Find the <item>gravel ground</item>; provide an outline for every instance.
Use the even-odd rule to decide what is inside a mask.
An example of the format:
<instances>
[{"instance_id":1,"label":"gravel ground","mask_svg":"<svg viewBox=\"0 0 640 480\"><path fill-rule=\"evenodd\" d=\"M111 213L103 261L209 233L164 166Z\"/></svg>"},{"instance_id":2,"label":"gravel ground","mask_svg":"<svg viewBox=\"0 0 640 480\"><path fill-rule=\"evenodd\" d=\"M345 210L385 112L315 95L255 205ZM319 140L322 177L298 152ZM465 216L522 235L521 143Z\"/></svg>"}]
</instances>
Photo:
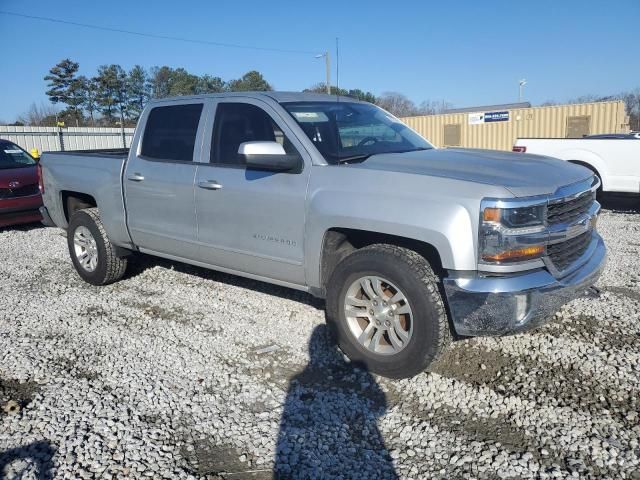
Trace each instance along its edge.
<instances>
[{"instance_id":1,"label":"gravel ground","mask_svg":"<svg viewBox=\"0 0 640 480\"><path fill-rule=\"evenodd\" d=\"M602 213L599 226L611 252L607 270L598 283L602 293L571 302L544 327L528 334L503 338L472 339L458 342L431 371L404 381L390 381L351 367L328 340L322 303L303 293L147 257L136 259L125 281L100 289L83 283L73 270L60 230L31 227L0 229L0 478L204 478L253 479L288 478L640 478L640 255L640 212L631 201L615 201Z\"/></svg>"}]
</instances>

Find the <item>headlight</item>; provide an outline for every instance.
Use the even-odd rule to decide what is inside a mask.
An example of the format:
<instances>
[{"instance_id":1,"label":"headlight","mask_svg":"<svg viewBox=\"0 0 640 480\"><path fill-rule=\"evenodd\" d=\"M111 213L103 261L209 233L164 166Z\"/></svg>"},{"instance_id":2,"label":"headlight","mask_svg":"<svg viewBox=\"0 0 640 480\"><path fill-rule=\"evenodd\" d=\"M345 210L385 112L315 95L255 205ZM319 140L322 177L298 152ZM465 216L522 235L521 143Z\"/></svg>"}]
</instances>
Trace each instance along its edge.
<instances>
[{"instance_id":1,"label":"headlight","mask_svg":"<svg viewBox=\"0 0 640 480\"><path fill-rule=\"evenodd\" d=\"M543 205L517 208L509 208L505 209L488 207L483 210L483 221L500 224L508 228L515 228L538 227L544 225L546 207Z\"/></svg>"},{"instance_id":2,"label":"headlight","mask_svg":"<svg viewBox=\"0 0 640 480\"><path fill-rule=\"evenodd\" d=\"M545 240L544 236L545 226L546 204L509 208L500 208L483 205L481 219L479 245L481 262L497 264L526 261L542 257L545 253Z\"/></svg>"}]
</instances>

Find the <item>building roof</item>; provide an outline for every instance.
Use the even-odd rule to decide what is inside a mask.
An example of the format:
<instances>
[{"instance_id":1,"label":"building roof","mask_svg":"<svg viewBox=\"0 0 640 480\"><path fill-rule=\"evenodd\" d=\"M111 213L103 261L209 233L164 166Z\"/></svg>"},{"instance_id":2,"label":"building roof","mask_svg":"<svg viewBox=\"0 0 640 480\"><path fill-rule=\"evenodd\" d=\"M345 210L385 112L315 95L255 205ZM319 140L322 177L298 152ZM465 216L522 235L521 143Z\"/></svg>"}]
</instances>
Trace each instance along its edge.
<instances>
[{"instance_id":1,"label":"building roof","mask_svg":"<svg viewBox=\"0 0 640 480\"><path fill-rule=\"evenodd\" d=\"M499 104L493 105L488 105L472 107L458 108L448 109L443 111L442 114L459 113L474 112L497 111L508 110L526 108L531 108L531 102L520 102L518 103Z\"/></svg>"}]
</instances>

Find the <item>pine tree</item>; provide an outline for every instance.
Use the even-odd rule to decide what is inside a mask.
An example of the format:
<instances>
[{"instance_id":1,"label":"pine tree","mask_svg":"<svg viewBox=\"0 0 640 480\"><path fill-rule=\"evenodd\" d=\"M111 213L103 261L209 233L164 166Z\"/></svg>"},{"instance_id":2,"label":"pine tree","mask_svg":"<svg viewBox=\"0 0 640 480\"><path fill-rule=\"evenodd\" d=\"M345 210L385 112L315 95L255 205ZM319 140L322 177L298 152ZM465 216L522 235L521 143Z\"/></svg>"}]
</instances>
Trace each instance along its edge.
<instances>
[{"instance_id":1,"label":"pine tree","mask_svg":"<svg viewBox=\"0 0 640 480\"><path fill-rule=\"evenodd\" d=\"M229 82L228 87L230 91L269 91L273 90L272 86L266 81L260 72L253 70L246 73L239 79L233 80Z\"/></svg>"},{"instance_id":2,"label":"pine tree","mask_svg":"<svg viewBox=\"0 0 640 480\"><path fill-rule=\"evenodd\" d=\"M61 61L50 70L48 75L43 78L48 82L49 89L46 93L52 103L62 103L68 105L64 116L75 118L77 121L82 118L82 113L80 107L82 103L81 96L82 98L81 84L76 76L79 69L79 64L67 58Z\"/></svg>"},{"instance_id":3,"label":"pine tree","mask_svg":"<svg viewBox=\"0 0 640 480\"><path fill-rule=\"evenodd\" d=\"M126 73L120 65L114 64L109 65L103 65L98 68L98 75L96 76L97 88L97 104L107 123L111 124L115 123L115 119L118 114L122 117L126 108Z\"/></svg>"}]
</instances>

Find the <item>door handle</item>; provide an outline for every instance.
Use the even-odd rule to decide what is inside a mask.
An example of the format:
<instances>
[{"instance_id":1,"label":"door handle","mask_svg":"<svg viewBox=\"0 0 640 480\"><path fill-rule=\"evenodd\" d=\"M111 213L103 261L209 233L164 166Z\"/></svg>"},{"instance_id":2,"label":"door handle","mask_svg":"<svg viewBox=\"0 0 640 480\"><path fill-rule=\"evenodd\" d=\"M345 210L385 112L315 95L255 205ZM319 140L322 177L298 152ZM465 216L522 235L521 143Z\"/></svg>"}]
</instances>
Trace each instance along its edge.
<instances>
[{"instance_id":1,"label":"door handle","mask_svg":"<svg viewBox=\"0 0 640 480\"><path fill-rule=\"evenodd\" d=\"M209 180L205 181L202 181L198 182L198 187L201 188L211 190L218 190L222 188L222 185L215 180Z\"/></svg>"},{"instance_id":2,"label":"door handle","mask_svg":"<svg viewBox=\"0 0 640 480\"><path fill-rule=\"evenodd\" d=\"M133 173L126 178L131 181L140 182L144 180L145 177L138 173Z\"/></svg>"}]
</instances>

